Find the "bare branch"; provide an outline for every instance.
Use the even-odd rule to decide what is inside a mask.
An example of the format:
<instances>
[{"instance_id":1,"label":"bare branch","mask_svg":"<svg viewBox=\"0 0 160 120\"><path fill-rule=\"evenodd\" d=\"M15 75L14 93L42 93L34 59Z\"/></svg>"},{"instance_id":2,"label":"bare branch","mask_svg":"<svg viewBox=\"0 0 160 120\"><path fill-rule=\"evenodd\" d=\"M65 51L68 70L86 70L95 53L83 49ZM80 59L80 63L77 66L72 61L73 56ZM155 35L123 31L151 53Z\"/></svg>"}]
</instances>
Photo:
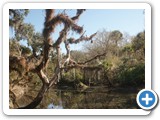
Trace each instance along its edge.
<instances>
[{"instance_id":1,"label":"bare branch","mask_svg":"<svg viewBox=\"0 0 160 120\"><path fill-rule=\"evenodd\" d=\"M56 41L53 45L53 47L59 46L64 40L66 37L69 27L67 26L63 27L65 28L60 32L60 35Z\"/></svg>"},{"instance_id":2,"label":"bare branch","mask_svg":"<svg viewBox=\"0 0 160 120\"><path fill-rule=\"evenodd\" d=\"M75 20L79 19L80 15L86 10L84 9L77 9L77 11L76 16L75 16L70 19Z\"/></svg>"},{"instance_id":3,"label":"bare branch","mask_svg":"<svg viewBox=\"0 0 160 120\"><path fill-rule=\"evenodd\" d=\"M63 69L68 71L69 70L73 69L74 68L79 69L77 68L81 69L90 70L98 69L102 69L102 67L100 66L89 66L77 64L73 64L75 65L69 65L61 68L62 71Z\"/></svg>"},{"instance_id":4,"label":"bare branch","mask_svg":"<svg viewBox=\"0 0 160 120\"><path fill-rule=\"evenodd\" d=\"M87 61L78 63L79 64L85 64L90 62L96 59L106 55L107 53L108 52L103 52L105 53L99 54L88 60Z\"/></svg>"},{"instance_id":5,"label":"bare branch","mask_svg":"<svg viewBox=\"0 0 160 120\"><path fill-rule=\"evenodd\" d=\"M63 64L63 66L67 63L68 65L70 58L70 47L68 42L66 41L64 41L66 50L67 52L67 58Z\"/></svg>"},{"instance_id":6,"label":"bare branch","mask_svg":"<svg viewBox=\"0 0 160 120\"><path fill-rule=\"evenodd\" d=\"M47 84L45 83L49 84L49 81L47 77L41 69L40 72L37 72L38 75L44 84Z\"/></svg>"},{"instance_id":7,"label":"bare branch","mask_svg":"<svg viewBox=\"0 0 160 120\"><path fill-rule=\"evenodd\" d=\"M67 41L71 44L76 44L82 41L88 41L92 39L97 33L98 32L95 33L88 37L86 36L85 38L83 34L80 38L77 39L71 38L70 37Z\"/></svg>"},{"instance_id":8,"label":"bare branch","mask_svg":"<svg viewBox=\"0 0 160 120\"><path fill-rule=\"evenodd\" d=\"M57 77L58 75L57 81L59 82L60 77L60 73L61 63L61 55L60 46L57 46L57 50L56 48L57 52L57 65L55 73L56 71L57 73Z\"/></svg>"}]
</instances>

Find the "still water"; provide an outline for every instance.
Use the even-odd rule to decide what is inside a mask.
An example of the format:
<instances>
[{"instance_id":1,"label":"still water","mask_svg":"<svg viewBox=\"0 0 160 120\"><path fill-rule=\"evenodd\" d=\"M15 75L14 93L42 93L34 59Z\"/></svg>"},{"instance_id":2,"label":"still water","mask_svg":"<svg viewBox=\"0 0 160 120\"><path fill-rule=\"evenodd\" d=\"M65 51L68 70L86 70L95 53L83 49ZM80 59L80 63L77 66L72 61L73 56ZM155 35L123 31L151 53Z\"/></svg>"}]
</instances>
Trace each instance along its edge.
<instances>
[{"instance_id":1,"label":"still water","mask_svg":"<svg viewBox=\"0 0 160 120\"><path fill-rule=\"evenodd\" d=\"M136 95L138 92L138 90L133 88L108 88L104 86L98 86L94 87L88 88L84 90L76 90L67 88L63 89L50 89L45 95L41 103L37 108L42 109L137 109L139 108L136 102Z\"/></svg>"}]
</instances>

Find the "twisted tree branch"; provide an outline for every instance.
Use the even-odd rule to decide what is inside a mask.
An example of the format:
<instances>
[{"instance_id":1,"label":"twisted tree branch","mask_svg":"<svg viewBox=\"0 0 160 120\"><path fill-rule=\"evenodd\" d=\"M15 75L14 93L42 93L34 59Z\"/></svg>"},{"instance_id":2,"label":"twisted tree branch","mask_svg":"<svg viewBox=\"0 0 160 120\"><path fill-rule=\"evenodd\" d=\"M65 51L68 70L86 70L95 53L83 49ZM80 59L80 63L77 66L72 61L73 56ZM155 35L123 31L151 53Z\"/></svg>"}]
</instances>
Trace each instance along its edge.
<instances>
[{"instance_id":1,"label":"twisted tree branch","mask_svg":"<svg viewBox=\"0 0 160 120\"><path fill-rule=\"evenodd\" d=\"M78 39L72 38L67 39L67 41L71 44L76 44L83 41L87 41L92 40L92 39L97 33L98 32L95 33L88 37L83 35L79 38Z\"/></svg>"}]
</instances>

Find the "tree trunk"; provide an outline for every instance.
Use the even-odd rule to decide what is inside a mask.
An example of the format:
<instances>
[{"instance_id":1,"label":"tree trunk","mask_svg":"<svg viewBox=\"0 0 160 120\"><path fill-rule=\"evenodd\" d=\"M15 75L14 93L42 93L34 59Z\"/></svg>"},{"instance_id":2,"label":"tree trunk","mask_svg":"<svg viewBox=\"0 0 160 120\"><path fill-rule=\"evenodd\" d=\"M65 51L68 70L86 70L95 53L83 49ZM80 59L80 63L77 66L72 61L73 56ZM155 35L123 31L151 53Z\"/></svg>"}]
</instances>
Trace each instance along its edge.
<instances>
[{"instance_id":1,"label":"tree trunk","mask_svg":"<svg viewBox=\"0 0 160 120\"><path fill-rule=\"evenodd\" d=\"M48 84L43 84L42 88L41 89L35 99L28 105L27 106L18 108L19 109L33 109L37 107L40 103L42 100L45 93L48 89L49 88Z\"/></svg>"}]
</instances>

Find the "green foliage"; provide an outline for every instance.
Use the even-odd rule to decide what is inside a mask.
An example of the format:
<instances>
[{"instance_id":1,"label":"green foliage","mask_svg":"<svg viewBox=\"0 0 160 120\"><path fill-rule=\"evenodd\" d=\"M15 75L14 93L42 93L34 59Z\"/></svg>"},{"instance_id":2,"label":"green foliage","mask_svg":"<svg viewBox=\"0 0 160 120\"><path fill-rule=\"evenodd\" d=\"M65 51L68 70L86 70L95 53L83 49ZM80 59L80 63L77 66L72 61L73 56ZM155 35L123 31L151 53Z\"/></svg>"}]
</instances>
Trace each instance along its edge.
<instances>
[{"instance_id":1,"label":"green foliage","mask_svg":"<svg viewBox=\"0 0 160 120\"><path fill-rule=\"evenodd\" d=\"M63 80L69 81L72 80L73 82L74 78L73 75L69 72L65 72L67 73L63 73Z\"/></svg>"},{"instance_id":2,"label":"green foliage","mask_svg":"<svg viewBox=\"0 0 160 120\"><path fill-rule=\"evenodd\" d=\"M119 73L117 75L117 82L122 86L142 86L144 85L145 75L145 64L143 63L139 64L136 65L131 67L132 66L121 65L118 71Z\"/></svg>"},{"instance_id":3,"label":"green foliage","mask_svg":"<svg viewBox=\"0 0 160 120\"><path fill-rule=\"evenodd\" d=\"M27 40L29 44L31 39L32 40L33 39L34 31L34 26L30 24L26 23L24 23L20 25L18 29L15 29L15 37L17 41L23 40Z\"/></svg>"},{"instance_id":4,"label":"green foliage","mask_svg":"<svg viewBox=\"0 0 160 120\"><path fill-rule=\"evenodd\" d=\"M21 46L22 54L25 55L31 54L31 49L25 46Z\"/></svg>"},{"instance_id":5,"label":"green foliage","mask_svg":"<svg viewBox=\"0 0 160 120\"><path fill-rule=\"evenodd\" d=\"M9 12L9 25L12 27L16 28L18 24L20 24L22 21L23 23L24 17L28 15L29 11L28 9L10 9Z\"/></svg>"},{"instance_id":6,"label":"green foliage","mask_svg":"<svg viewBox=\"0 0 160 120\"><path fill-rule=\"evenodd\" d=\"M122 50L123 54L124 52L131 53L133 52L133 49L132 44L128 44L124 46Z\"/></svg>"},{"instance_id":7,"label":"green foliage","mask_svg":"<svg viewBox=\"0 0 160 120\"><path fill-rule=\"evenodd\" d=\"M116 84L119 84L121 86L144 86L145 82L145 58L144 54L145 50L145 32L141 32L136 35L138 36L133 37L131 43L129 43L125 44L121 50L121 54L122 54L120 58L122 62L122 64L118 64L120 65L115 69L111 71L114 71L114 77L113 75L111 79L114 79Z\"/></svg>"},{"instance_id":8,"label":"green foliage","mask_svg":"<svg viewBox=\"0 0 160 120\"><path fill-rule=\"evenodd\" d=\"M80 70L76 70L74 69L68 72L64 72L63 75L63 79L67 81L82 81L83 79L83 74Z\"/></svg>"},{"instance_id":9,"label":"green foliage","mask_svg":"<svg viewBox=\"0 0 160 120\"><path fill-rule=\"evenodd\" d=\"M40 53L42 51L40 51L43 47L43 38L42 33L39 33L35 32L34 26L32 24L28 23L24 23L24 18L28 15L29 11L28 9L11 9L9 10L9 14L10 18L9 16L10 27L12 27L14 31L15 35L13 39L17 42L17 43L25 40L26 42L27 40L28 47L31 47L32 49L33 54L36 56L36 53Z\"/></svg>"},{"instance_id":10,"label":"green foliage","mask_svg":"<svg viewBox=\"0 0 160 120\"><path fill-rule=\"evenodd\" d=\"M76 76L75 74L76 80L81 81L83 80L83 75L81 71L76 71Z\"/></svg>"},{"instance_id":11,"label":"green foliage","mask_svg":"<svg viewBox=\"0 0 160 120\"><path fill-rule=\"evenodd\" d=\"M38 50L43 47L43 37L41 33L34 33L33 36L32 42L31 40L29 43L32 47L33 48Z\"/></svg>"},{"instance_id":12,"label":"green foliage","mask_svg":"<svg viewBox=\"0 0 160 120\"><path fill-rule=\"evenodd\" d=\"M123 36L123 35L120 31L116 30L114 31L112 31L109 36L109 37L111 40L112 41L113 41L115 45L118 45L118 42L122 40Z\"/></svg>"},{"instance_id":13,"label":"green foliage","mask_svg":"<svg viewBox=\"0 0 160 120\"><path fill-rule=\"evenodd\" d=\"M113 67L112 63L106 60L105 59L102 63L103 66L105 70L106 71L110 69L111 69L112 65Z\"/></svg>"},{"instance_id":14,"label":"green foliage","mask_svg":"<svg viewBox=\"0 0 160 120\"><path fill-rule=\"evenodd\" d=\"M20 45L18 41L14 39L10 39L9 43L10 55L15 56L28 55L30 55L32 52L30 48L23 45Z\"/></svg>"},{"instance_id":15,"label":"green foliage","mask_svg":"<svg viewBox=\"0 0 160 120\"><path fill-rule=\"evenodd\" d=\"M145 32L139 32L141 33L137 34L137 36L133 38L132 43L132 47L134 50L135 51L142 49L146 48L145 47Z\"/></svg>"},{"instance_id":16,"label":"green foliage","mask_svg":"<svg viewBox=\"0 0 160 120\"><path fill-rule=\"evenodd\" d=\"M20 46L19 42L18 42L14 39L10 39L9 42L9 49L10 55L14 55L18 56L20 53L19 54Z\"/></svg>"}]
</instances>

